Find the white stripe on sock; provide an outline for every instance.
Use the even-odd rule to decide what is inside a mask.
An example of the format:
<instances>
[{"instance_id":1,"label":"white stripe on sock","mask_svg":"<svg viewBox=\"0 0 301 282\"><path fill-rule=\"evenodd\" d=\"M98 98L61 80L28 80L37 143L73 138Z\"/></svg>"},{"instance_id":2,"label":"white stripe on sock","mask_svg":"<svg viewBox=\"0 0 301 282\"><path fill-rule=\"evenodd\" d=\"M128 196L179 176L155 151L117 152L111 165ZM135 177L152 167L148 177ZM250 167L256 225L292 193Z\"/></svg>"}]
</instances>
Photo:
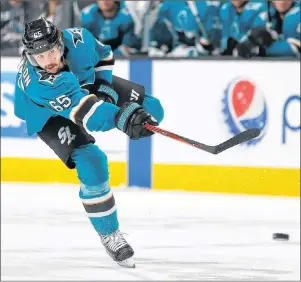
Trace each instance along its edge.
<instances>
[{"instance_id":1,"label":"white stripe on sock","mask_svg":"<svg viewBox=\"0 0 301 282\"><path fill-rule=\"evenodd\" d=\"M95 198L89 199L81 199L83 204L90 205L91 205L107 201L108 199L112 197L113 193L112 194L112 190L109 190L111 191L107 194L103 196Z\"/></svg>"}]
</instances>

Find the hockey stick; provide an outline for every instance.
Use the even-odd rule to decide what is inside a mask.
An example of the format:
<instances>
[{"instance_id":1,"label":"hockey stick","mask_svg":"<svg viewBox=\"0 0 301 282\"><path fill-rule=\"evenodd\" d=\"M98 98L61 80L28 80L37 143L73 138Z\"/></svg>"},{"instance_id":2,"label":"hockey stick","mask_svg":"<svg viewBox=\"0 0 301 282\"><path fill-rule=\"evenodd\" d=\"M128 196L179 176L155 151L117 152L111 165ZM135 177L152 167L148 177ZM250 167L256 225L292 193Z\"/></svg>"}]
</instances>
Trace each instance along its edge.
<instances>
[{"instance_id":1,"label":"hockey stick","mask_svg":"<svg viewBox=\"0 0 301 282\"><path fill-rule=\"evenodd\" d=\"M270 12L271 2L267 1L267 11L268 19L266 25L267 28L270 29L271 29L272 23L272 17Z\"/></svg>"},{"instance_id":2,"label":"hockey stick","mask_svg":"<svg viewBox=\"0 0 301 282\"><path fill-rule=\"evenodd\" d=\"M149 124L145 124L144 127L149 130L155 133L158 133L162 135L173 139L186 144L197 148L212 154L218 154L230 148L255 138L260 135L260 130L255 128L249 129L238 134L224 142L218 145L214 146L207 145L187 138L168 131L155 126Z\"/></svg>"},{"instance_id":3,"label":"hockey stick","mask_svg":"<svg viewBox=\"0 0 301 282\"><path fill-rule=\"evenodd\" d=\"M188 6L195 18L198 25L199 29L202 34L206 39L210 43L209 37L203 24L198 12L196 5L194 1L187 1Z\"/></svg>"}]
</instances>

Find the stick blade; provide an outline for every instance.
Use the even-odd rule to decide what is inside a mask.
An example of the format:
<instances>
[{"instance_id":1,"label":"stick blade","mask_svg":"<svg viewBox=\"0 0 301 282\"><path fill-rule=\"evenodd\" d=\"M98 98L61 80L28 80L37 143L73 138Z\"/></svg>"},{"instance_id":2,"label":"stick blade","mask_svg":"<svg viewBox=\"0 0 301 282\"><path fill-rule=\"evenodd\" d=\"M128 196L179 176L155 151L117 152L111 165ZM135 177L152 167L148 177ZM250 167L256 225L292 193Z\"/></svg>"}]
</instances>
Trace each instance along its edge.
<instances>
[{"instance_id":1,"label":"stick blade","mask_svg":"<svg viewBox=\"0 0 301 282\"><path fill-rule=\"evenodd\" d=\"M215 147L213 154L218 154L226 150L239 144L241 144L255 138L259 136L261 132L260 130L256 128L251 128L253 129L248 129L235 136L228 140L216 146Z\"/></svg>"}]
</instances>

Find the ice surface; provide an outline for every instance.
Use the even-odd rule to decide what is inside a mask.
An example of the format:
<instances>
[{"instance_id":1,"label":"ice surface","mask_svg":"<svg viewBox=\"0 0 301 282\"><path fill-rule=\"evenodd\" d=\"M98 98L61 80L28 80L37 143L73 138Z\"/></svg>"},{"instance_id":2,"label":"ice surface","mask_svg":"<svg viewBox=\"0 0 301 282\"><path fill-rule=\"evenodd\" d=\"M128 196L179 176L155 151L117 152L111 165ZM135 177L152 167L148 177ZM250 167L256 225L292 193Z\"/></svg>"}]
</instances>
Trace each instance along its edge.
<instances>
[{"instance_id":1,"label":"ice surface","mask_svg":"<svg viewBox=\"0 0 301 282\"><path fill-rule=\"evenodd\" d=\"M133 189L114 189L118 210L121 231L127 233L126 237L135 249L136 269L123 269L112 261L105 252L98 237L86 216L78 196L78 187L58 184L50 185L15 184L1 183L1 280L147 280L300 280L300 198L265 197L220 195L197 193L150 191ZM273 232L290 233L291 239L287 242L272 241Z\"/></svg>"}]
</instances>

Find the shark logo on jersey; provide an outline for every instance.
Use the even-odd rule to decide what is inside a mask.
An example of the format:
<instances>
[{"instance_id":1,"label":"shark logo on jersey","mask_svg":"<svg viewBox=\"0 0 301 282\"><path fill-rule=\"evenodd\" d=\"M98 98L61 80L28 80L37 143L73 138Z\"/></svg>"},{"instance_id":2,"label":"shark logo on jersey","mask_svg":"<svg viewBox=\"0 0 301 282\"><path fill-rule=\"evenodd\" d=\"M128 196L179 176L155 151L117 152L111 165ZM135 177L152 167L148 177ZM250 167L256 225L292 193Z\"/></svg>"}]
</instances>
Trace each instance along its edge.
<instances>
[{"instance_id":1,"label":"shark logo on jersey","mask_svg":"<svg viewBox=\"0 0 301 282\"><path fill-rule=\"evenodd\" d=\"M48 72L44 70L41 70L37 72L40 76L39 81L43 82L41 81L47 82L53 85L55 80L58 79L56 78L62 75L60 74L56 75L48 73Z\"/></svg>"},{"instance_id":2,"label":"shark logo on jersey","mask_svg":"<svg viewBox=\"0 0 301 282\"><path fill-rule=\"evenodd\" d=\"M66 30L72 35L72 37L73 43L76 48L78 43L79 42L84 43L83 36L82 32L84 31L80 28L70 28Z\"/></svg>"}]
</instances>

